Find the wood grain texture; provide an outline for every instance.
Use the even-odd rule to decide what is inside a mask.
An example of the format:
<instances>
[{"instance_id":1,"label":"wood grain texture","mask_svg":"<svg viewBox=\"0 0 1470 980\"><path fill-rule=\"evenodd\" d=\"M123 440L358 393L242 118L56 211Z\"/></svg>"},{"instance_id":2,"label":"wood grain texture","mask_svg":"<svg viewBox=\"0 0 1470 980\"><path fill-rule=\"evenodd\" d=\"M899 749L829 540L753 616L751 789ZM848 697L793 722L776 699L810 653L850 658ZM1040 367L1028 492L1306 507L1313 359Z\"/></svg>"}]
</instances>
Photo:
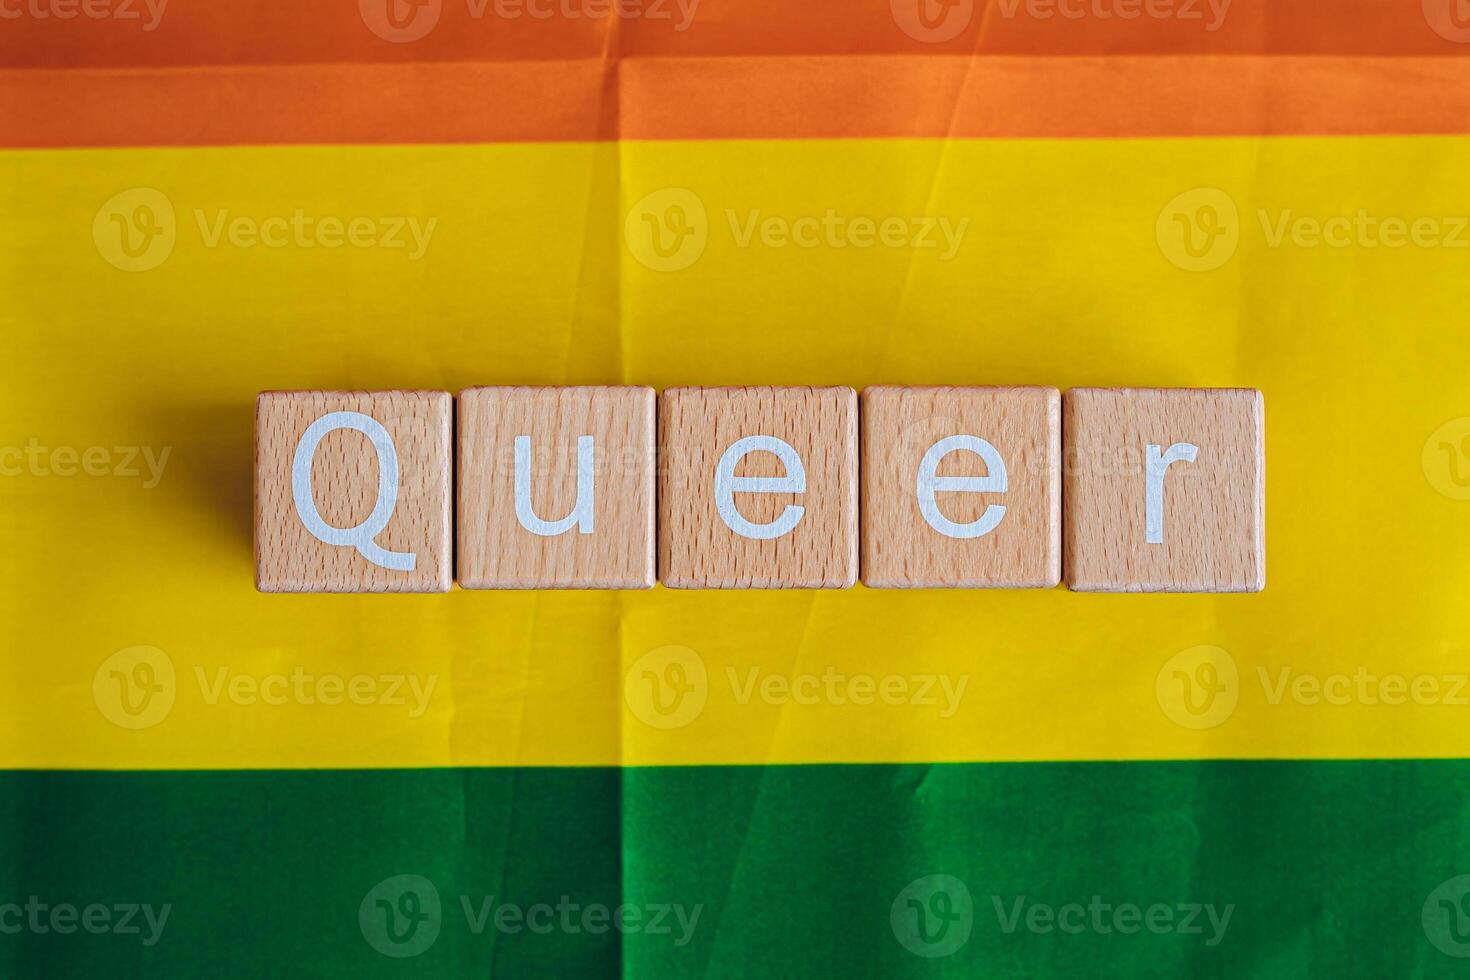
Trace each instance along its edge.
<instances>
[{"instance_id":1,"label":"wood grain texture","mask_svg":"<svg viewBox=\"0 0 1470 980\"><path fill-rule=\"evenodd\" d=\"M670 588L847 588L855 583L858 565L857 464L858 418L856 393L848 387L733 387L729 388L670 388L661 394L659 416L659 579ZM805 509L792 531L768 541L738 536L717 513L713 486L717 462L726 449L741 438L758 435L773 436L786 442L800 455L807 479L805 493L736 493L735 506L746 520L757 523L773 522L791 504ZM735 470L736 477L779 477L785 473L780 460L769 452L753 452Z\"/></svg>"},{"instance_id":2,"label":"wood grain texture","mask_svg":"<svg viewBox=\"0 0 1470 980\"><path fill-rule=\"evenodd\" d=\"M655 392L649 387L478 387L460 392L458 407L457 563L459 584L465 589L651 589L655 576ZM578 438L589 435L595 440L591 534L574 527L556 536L534 534L517 519L514 500L514 440L518 436L530 437L531 505L535 517L554 523L572 514L577 500Z\"/></svg>"},{"instance_id":3,"label":"wood grain texture","mask_svg":"<svg viewBox=\"0 0 1470 980\"><path fill-rule=\"evenodd\" d=\"M1067 587L1079 591L1130 592L1258 592L1265 586L1264 404L1261 392L1250 389L1080 389L1069 390L1064 397L1064 532ZM1145 450L1150 443L1166 448L1178 442L1198 446L1196 461L1175 463L1163 478L1163 542L1151 544L1145 541Z\"/></svg>"},{"instance_id":4,"label":"wood grain texture","mask_svg":"<svg viewBox=\"0 0 1470 980\"><path fill-rule=\"evenodd\" d=\"M861 532L863 584L880 588L1050 588L1059 584L1061 571L1061 397L1057 389L1044 387L919 387L875 386L862 391ZM918 472L926 452L940 440L955 435L977 436L996 448L1005 466L1007 488L1004 493L937 492L934 500L943 517L960 525L975 522L994 504L1006 509L996 528L976 538L956 538L940 533L921 513L917 489ZM972 451L958 450L945 456L937 469L938 477L989 476L985 462Z\"/></svg>"},{"instance_id":5,"label":"wood grain texture","mask_svg":"<svg viewBox=\"0 0 1470 980\"><path fill-rule=\"evenodd\" d=\"M451 436L453 401L448 392L402 390L382 392L304 391L264 391L257 398L255 480L255 555L257 588L265 592L446 592L451 587ZM292 460L304 432L314 421L331 412L355 412L371 417L388 432L394 445L399 469L398 498L388 523L372 540L389 551L415 554L412 571L396 571L374 564L353 547L325 543L309 533L296 508L292 491ZM327 525L337 528L357 527L371 515L379 490L378 456L368 438L358 431L336 430L322 437L310 470L316 508Z\"/></svg>"}]
</instances>

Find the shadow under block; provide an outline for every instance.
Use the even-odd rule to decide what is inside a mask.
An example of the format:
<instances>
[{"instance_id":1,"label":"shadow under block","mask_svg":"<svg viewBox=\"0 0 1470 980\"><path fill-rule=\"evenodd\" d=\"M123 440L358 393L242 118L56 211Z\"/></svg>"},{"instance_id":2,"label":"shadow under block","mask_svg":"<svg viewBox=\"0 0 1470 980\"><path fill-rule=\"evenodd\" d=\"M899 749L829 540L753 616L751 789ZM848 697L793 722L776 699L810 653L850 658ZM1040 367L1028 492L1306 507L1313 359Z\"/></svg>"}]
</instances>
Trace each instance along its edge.
<instances>
[{"instance_id":1,"label":"shadow under block","mask_svg":"<svg viewBox=\"0 0 1470 980\"><path fill-rule=\"evenodd\" d=\"M256 401L255 550L257 588L264 592L358 593L363 592L446 592L451 587L451 440L452 398L448 392L422 391L356 392L320 391L262 392Z\"/></svg>"},{"instance_id":2,"label":"shadow under block","mask_svg":"<svg viewBox=\"0 0 1470 980\"><path fill-rule=\"evenodd\" d=\"M660 395L659 426L660 475L658 548L660 580L670 588L847 588L855 583L858 563L857 466L858 417L856 392L846 387L669 388Z\"/></svg>"},{"instance_id":3,"label":"shadow under block","mask_svg":"<svg viewBox=\"0 0 1470 980\"><path fill-rule=\"evenodd\" d=\"M863 584L880 588L1050 588L1059 584L1061 571L1061 399L1057 389L1044 387L921 387L875 386L862 391L861 534Z\"/></svg>"},{"instance_id":4,"label":"shadow under block","mask_svg":"<svg viewBox=\"0 0 1470 980\"><path fill-rule=\"evenodd\" d=\"M1064 537L1067 586L1076 591L1129 592L1259 592L1264 586L1264 406L1261 392L1249 389L1080 389L1069 390L1064 397Z\"/></svg>"},{"instance_id":5,"label":"shadow under block","mask_svg":"<svg viewBox=\"0 0 1470 980\"><path fill-rule=\"evenodd\" d=\"M648 387L522 387L476 387L460 393L458 407L457 563L459 584L465 589L644 589L653 587L655 576L654 507L656 396Z\"/></svg>"}]
</instances>

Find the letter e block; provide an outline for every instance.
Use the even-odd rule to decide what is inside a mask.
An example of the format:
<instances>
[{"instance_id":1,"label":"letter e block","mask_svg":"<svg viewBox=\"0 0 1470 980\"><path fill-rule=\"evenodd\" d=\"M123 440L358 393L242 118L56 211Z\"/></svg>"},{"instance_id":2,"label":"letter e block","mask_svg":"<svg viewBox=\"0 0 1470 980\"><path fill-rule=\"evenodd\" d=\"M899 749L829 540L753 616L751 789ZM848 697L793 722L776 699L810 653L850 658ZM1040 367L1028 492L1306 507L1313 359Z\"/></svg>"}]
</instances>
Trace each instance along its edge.
<instances>
[{"instance_id":1,"label":"letter e block","mask_svg":"<svg viewBox=\"0 0 1470 980\"><path fill-rule=\"evenodd\" d=\"M334 391L269 391L258 395L256 416L255 523L256 585L262 592L445 592L451 587L451 395L435 391L346 392Z\"/></svg>"},{"instance_id":2,"label":"letter e block","mask_svg":"<svg viewBox=\"0 0 1470 980\"><path fill-rule=\"evenodd\" d=\"M1061 398L1057 389L1044 387L913 387L875 386L862 392L862 577L866 586L884 588L1050 588L1059 584L1061 571Z\"/></svg>"},{"instance_id":3,"label":"letter e block","mask_svg":"<svg viewBox=\"0 0 1470 980\"><path fill-rule=\"evenodd\" d=\"M1114 592L1259 592L1264 586L1264 406L1261 392L1250 389L1079 389L1068 390L1064 399L1064 529L1066 581L1071 590Z\"/></svg>"},{"instance_id":4,"label":"letter e block","mask_svg":"<svg viewBox=\"0 0 1470 980\"><path fill-rule=\"evenodd\" d=\"M670 388L661 395L659 417L660 477L659 510L659 560L661 581L671 588L847 588L855 582L857 571L857 397L851 388Z\"/></svg>"},{"instance_id":5,"label":"letter e block","mask_svg":"<svg viewBox=\"0 0 1470 980\"><path fill-rule=\"evenodd\" d=\"M478 387L459 393L457 543L458 583L465 589L642 589L654 586L655 393L648 387Z\"/></svg>"}]
</instances>

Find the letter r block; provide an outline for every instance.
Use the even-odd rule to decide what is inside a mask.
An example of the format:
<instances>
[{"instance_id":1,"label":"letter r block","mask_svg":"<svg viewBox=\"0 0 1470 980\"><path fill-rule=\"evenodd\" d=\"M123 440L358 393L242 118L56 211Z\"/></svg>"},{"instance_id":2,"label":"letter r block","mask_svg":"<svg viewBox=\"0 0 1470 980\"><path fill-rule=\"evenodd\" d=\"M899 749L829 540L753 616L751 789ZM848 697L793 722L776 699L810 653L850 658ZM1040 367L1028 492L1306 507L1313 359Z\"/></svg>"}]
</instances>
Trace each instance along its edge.
<instances>
[{"instance_id":1,"label":"letter r block","mask_svg":"<svg viewBox=\"0 0 1470 980\"><path fill-rule=\"evenodd\" d=\"M648 387L520 387L475 387L459 393L457 544L458 582L465 589L642 589L654 586L655 393Z\"/></svg>"},{"instance_id":2,"label":"letter r block","mask_svg":"<svg viewBox=\"0 0 1470 980\"><path fill-rule=\"evenodd\" d=\"M267 391L258 396L256 414L255 509L256 588L264 592L446 592L451 586L450 488L452 397L445 391L348 392L334 391Z\"/></svg>"},{"instance_id":3,"label":"letter r block","mask_svg":"<svg viewBox=\"0 0 1470 980\"><path fill-rule=\"evenodd\" d=\"M1064 542L1067 586L1074 591L1129 592L1259 592L1264 586L1264 406L1261 392L1250 389L1115 389L1083 388L1069 390L1064 397Z\"/></svg>"},{"instance_id":4,"label":"letter r block","mask_svg":"<svg viewBox=\"0 0 1470 980\"><path fill-rule=\"evenodd\" d=\"M855 582L857 571L857 398L851 388L669 388L660 396L659 425L660 478L658 547L661 582L672 588L847 588Z\"/></svg>"},{"instance_id":5,"label":"letter r block","mask_svg":"<svg viewBox=\"0 0 1470 980\"><path fill-rule=\"evenodd\" d=\"M914 387L876 386L862 392L862 578L866 586L884 588L1053 588L1061 579L1061 399L1057 389L1044 387Z\"/></svg>"}]
</instances>

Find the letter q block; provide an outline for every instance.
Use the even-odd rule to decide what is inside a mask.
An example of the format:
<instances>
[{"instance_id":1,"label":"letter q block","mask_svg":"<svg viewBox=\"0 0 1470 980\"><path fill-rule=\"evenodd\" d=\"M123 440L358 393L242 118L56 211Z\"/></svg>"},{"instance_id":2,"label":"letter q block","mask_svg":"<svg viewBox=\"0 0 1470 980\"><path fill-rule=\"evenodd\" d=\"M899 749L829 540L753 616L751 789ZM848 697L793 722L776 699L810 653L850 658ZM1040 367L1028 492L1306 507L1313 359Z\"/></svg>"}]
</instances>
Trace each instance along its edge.
<instances>
[{"instance_id":1,"label":"letter q block","mask_svg":"<svg viewBox=\"0 0 1470 980\"><path fill-rule=\"evenodd\" d=\"M1061 399L1057 389L1042 387L912 387L876 386L862 392L862 578L866 586L884 588L1053 588L1061 579Z\"/></svg>"},{"instance_id":2,"label":"letter q block","mask_svg":"<svg viewBox=\"0 0 1470 980\"><path fill-rule=\"evenodd\" d=\"M654 586L655 393L647 387L522 387L474 387L459 394L458 576L465 589L642 589Z\"/></svg>"},{"instance_id":3,"label":"letter q block","mask_svg":"<svg viewBox=\"0 0 1470 980\"><path fill-rule=\"evenodd\" d=\"M1066 582L1071 590L1111 592L1259 592L1264 586L1264 407L1261 392L1248 389L1114 389L1084 388L1068 390L1064 399L1064 527Z\"/></svg>"},{"instance_id":4,"label":"letter q block","mask_svg":"<svg viewBox=\"0 0 1470 980\"><path fill-rule=\"evenodd\" d=\"M851 388L739 387L733 388L675 388L664 391L660 400L659 427L660 477L658 538L661 582L672 588L846 588L855 583L857 571L857 397Z\"/></svg>"},{"instance_id":5,"label":"letter q block","mask_svg":"<svg viewBox=\"0 0 1470 980\"><path fill-rule=\"evenodd\" d=\"M255 528L256 585L262 592L446 592L451 586L451 395L436 391L345 392L335 391L272 391L259 394L256 413Z\"/></svg>"}]
</instances>

